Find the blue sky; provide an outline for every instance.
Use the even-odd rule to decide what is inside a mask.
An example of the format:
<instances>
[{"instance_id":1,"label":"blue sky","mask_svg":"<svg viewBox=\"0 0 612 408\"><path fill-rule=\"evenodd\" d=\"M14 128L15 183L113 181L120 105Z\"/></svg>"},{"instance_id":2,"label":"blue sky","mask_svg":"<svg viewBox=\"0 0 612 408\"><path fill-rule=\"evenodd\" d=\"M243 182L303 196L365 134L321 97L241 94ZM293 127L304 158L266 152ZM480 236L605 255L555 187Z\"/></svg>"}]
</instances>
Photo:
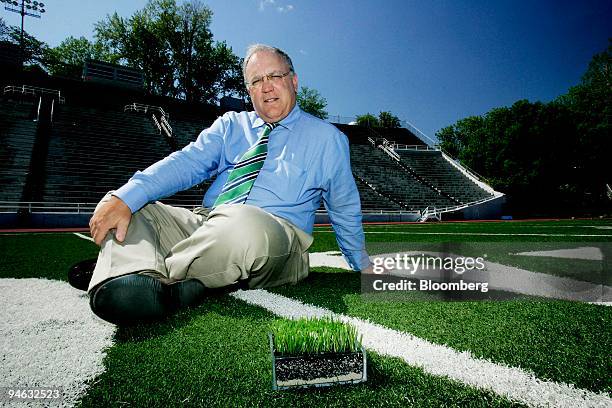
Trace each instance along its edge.
<instances>
[{"instance_id":1,"label":"blue sky","mask_svg":"<svg viewBox=\"0 0 612 408\"><path fill-rule=\"evenodd\" d=\"M370 1L260 0L204 0L214 13L211 29L217 41L225 40L240 57L250 43L268 43L284 49L292 56L301 84L317 89L328 101L327 109L331 115L352 116L368 112L375 113L387 110L412 123L431 137L441 128L469 115L480 115L495 107L508 106L520 99L547 102L564 93L579 81L593 55L604 50L612 33L612 0L564 1L479 1ZM93 38L93 24L114 11L127 18L146 4L146 0L119 1L65 0L45 0L47 11L41 20L30 18L26 19L26 30L53 46L68 36ZM21 17L2 9L1 14L8 24L18 25Z\"/></svg>"}]
</instances>

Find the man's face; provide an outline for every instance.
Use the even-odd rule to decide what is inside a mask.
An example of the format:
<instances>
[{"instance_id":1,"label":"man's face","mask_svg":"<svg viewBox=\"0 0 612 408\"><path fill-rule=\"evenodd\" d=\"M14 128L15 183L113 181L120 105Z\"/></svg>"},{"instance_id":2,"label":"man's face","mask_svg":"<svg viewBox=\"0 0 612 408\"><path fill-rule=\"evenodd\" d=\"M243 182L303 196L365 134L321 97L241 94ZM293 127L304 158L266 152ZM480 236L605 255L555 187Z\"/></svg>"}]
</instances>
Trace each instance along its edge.
<instances>
[{"instance_id":1,"label":"man's face","mask_svg":"<svg viewBox=\"0 0 612 408\"><path fill-rule=\"evenodd\" d=\"M280 56L275 53L266 51L259 51L252 55L246 68L246 80L250 83L255 79L261 79L258 86L249 86L248 91L254 106L256 113L266 122L278 122L285 118L295 106L298 86L297 76L291 73L277 80L269 80L265 75L276 74L284 74L290 69Z\"/></svg>"}]
</instances>

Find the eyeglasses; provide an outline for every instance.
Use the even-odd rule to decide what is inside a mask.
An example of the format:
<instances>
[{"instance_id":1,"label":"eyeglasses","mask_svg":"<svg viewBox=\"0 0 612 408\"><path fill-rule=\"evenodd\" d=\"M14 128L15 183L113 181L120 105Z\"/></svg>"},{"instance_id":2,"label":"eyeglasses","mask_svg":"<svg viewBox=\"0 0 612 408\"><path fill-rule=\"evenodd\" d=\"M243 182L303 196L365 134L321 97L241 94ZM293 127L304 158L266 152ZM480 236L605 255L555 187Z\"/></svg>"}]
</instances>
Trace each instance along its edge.
<instances>
[{"instance_id":1,"label":"eyeglasses","mask_svg":"<svg viewBox=\"0 0 612 408\"><path fill-rule=\"evenodd\" d=\"M291 73L291 70L284 73L275 73L267 74L263 76L254 78L249 82L246 83L247 87L252 88L261 88L264 82L264 78L271 82L273 84L277 84L285 77Z\"/></svg>"}]
</instances>

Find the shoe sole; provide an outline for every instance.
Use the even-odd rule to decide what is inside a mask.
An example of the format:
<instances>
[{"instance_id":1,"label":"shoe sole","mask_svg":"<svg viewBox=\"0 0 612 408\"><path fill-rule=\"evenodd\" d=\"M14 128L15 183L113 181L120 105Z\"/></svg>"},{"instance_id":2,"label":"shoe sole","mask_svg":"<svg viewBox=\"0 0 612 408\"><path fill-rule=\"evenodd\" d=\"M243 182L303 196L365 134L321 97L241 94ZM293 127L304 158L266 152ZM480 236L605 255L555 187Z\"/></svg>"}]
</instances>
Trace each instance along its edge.
<instances>
[{"instance_id":1,"label":"shoe sole","mask_svg":"<svg viewBox=\"0 0 612 408\"><path fill-rule=\"evenodd\" d=\"M163 319L175 311L169 295L168 286L162 284L159 280L149 276L137 274L130 274L111 279L98 287L90 296L90 305L93 312L102 319L118 325L124 325Z\"/></svg>"},{"instance_id":2,"label":"shoe sole","mask_svg":"<svg viewBox=\"0 0 612 408\"><path fill-rule=\"evenodd\" d=\"M168 286L170 293L171 302L178 309L197 306L202 303L206 296L207 289L201 282L196 279L190 279L173 283Z\"/></svg>"},{"instance_id":3,"label":"shoe sole","mask_svg":"<svg viewBox=\"0 0 612 408\"><path fill-rule=\"evenodd\" d=\"M95 267L97 262L97 258L82 261L70 267L68 273L68 281L71 286L75 288L80 290L87 291L90 282L93 275L93 271Z\"/></svg>"}]
</instances>

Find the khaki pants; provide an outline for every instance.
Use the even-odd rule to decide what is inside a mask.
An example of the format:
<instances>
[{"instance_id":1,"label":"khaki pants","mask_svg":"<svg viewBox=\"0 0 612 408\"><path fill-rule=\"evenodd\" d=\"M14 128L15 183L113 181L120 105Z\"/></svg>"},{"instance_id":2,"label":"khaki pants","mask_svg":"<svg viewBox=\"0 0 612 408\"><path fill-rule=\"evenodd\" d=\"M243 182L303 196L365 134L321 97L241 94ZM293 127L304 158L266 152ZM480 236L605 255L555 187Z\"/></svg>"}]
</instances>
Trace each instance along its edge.
<instances>
[{"instance_id":1,"label":"khaki pants","mask_svg":"<svg viewBox=\"0 0 612 408\"><path fill-rule=\"evenodd\" d=\"M102 244L97 263L89 287L89 291L101 283L111 278L138 272L156 277L166 283L193 278L200 280L206 287L215 288L227 286L245 280L249 288L271 287L289 283L295 283L308 275L308 249L313 240L311 236L284 219L272 215L257 207L246 205L223 205L211 210L200 208L193 211L170 206L158 202L146 206L133 214L124 242L120 243L114 239L114 235L110 232ZM110 199L110 192L100 204Z\"/></svg>"}]
</instances>

